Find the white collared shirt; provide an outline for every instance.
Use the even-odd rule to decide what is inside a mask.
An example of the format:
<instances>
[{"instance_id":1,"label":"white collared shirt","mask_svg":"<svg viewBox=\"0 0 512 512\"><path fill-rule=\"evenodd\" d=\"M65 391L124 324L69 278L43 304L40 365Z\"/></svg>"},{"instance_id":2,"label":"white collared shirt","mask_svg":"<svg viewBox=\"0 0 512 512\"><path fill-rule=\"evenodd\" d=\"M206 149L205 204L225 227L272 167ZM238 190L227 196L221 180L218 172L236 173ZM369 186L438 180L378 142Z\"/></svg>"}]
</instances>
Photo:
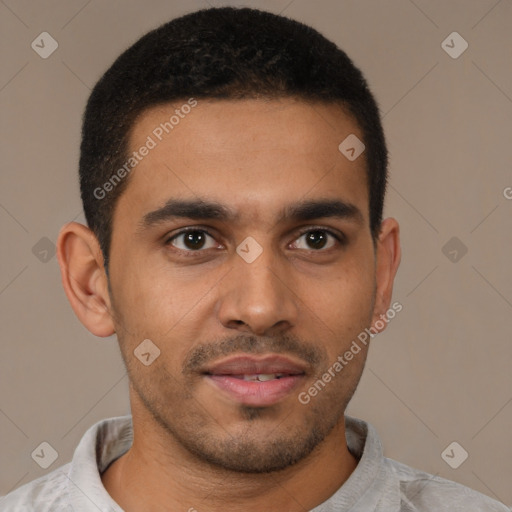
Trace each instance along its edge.
<instances>
[{"instance_id":1,"label":"white collared shirt","mask_svg":"<svg viewBox=\"0 0 512 512\"><path fill-rule=\"evenodd\" d=\"M375 429L368 423L346 415L346 435L348 448L358 460L358 465L345 483L325 502L314 508L311 512L496 512L511 512L508 507L480 493L460 484L417 470L383 456L381 443ZM72 461L35 480L24 485L0 499L0 512L123 512L122 508L114 501L103 486L100 475L113 461L123 455L131 446L133 441L132 420L130 415L102 420L91 427L84 435L75 451Z\"/></svg>"}]
</instances>

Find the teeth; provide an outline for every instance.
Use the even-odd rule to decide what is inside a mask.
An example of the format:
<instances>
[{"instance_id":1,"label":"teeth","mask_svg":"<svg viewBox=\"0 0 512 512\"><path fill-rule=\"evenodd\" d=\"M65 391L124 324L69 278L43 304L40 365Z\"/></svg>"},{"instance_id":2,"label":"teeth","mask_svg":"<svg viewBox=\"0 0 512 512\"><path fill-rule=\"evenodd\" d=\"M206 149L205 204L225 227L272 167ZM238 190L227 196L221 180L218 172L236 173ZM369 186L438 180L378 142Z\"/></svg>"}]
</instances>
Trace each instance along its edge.
<instances>
[{"instance_id":1,"label":"teeth","mask_svg":"<svg viewBox=\"0 0 512 512\"><path fill-rule=\"evenodd\" d=\"M262 382L280 378L284 376L284 374L276 373L272 374L259 374L245 375L243 376L243 380L250 381L258 381Z\"/></svg>"},{"instance_id":2,"label":"teeth","mask_svg":"<svg viewBox=\"0 0 512 512\"><path fill-rule=\"evenodd\" d=\"M275 379L277 376L277 374L259 374L258 376L258 380L261 382Z\"/></svg>"}]
</instances>

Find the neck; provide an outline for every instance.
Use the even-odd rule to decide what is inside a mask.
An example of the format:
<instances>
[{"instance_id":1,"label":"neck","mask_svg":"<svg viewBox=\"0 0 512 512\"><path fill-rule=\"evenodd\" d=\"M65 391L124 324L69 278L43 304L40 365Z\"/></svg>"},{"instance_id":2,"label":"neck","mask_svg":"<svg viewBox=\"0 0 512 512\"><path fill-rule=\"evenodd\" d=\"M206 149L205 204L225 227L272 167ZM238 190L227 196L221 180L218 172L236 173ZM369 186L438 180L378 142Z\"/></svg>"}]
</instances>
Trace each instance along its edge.
<instances>
[{"instance_id":1,"label":"neck","mask_svg":"<svg viewBox=\"0 0 512 512\"><path fill-rule=\"evenodd\" d=\"M143 511L162 512L170 510L224 512L227 508L255 512L263 510L277 510L291 512L310 510L327 500L346 481L357 465L357 461L348 450L346 443L344 418L308 457L284 470L263 474L238 473L214 467L191 454L158 425L146 418L133 416L134 433L133 444L129 451L109 466L102 476L103 485L115 501L127 512Z\"/></svg>"}]
</instances>

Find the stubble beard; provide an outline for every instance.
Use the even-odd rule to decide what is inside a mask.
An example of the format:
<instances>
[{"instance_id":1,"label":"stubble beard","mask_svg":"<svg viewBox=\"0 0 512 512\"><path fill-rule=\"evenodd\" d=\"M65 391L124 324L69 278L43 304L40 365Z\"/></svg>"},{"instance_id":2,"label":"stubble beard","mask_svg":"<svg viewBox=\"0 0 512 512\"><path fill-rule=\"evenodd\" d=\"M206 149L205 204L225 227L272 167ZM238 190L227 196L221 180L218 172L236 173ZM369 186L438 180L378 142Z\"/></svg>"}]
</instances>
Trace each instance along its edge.
<instances>
[{"instance_id":1,"label":"stubble beard","mask_svg":"<svg viewBox=\"0 0 512 512\"><path fill-rule=\"evenodd\" d=\"M239 473L256 474L270 473L283 470L304 460L318 447L340 422L344 421L344 412L357 386L360 375L352 381L347 395L347 383L340 379L338 387L333 383L332 389L325 389L306 406L297 404L300 421L290 421L289 416L285 416L269 429L269 417L276 418L276 407L256 407L241 405L236 409L239 417L238 428L230 433L228 427L222 427L193 397L189 391L161 400L161 395L156 396L150 390L160 389L154 383L151 387L137 385L131 380L134 390L152 417L172 439L188 452L196 461L207 465L213 470L221 470ZM182 404L179 411L174 413L162 404L168 403Z\"/></svg>"}]
</instances>

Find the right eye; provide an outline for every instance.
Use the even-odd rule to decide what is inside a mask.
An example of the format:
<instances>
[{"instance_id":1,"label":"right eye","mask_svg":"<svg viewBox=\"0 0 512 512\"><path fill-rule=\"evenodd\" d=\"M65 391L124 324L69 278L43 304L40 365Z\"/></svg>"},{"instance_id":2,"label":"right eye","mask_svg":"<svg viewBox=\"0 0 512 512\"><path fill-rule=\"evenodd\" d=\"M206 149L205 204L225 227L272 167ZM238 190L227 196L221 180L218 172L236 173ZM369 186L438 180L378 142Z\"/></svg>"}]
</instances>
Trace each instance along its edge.
<instances>
[{"instance_id":1,"label":"right eye","mask_svg":"<svg viewBox=\"0 0 512 512\"><path fill-rule=\"evenodd\" d=\"M179 250L189 252L198 252L204 249L209 249L217 246L211 241L209 242L208 238L214 240L212 236L207 231L194 228L195 229L188 229L180 231L169 238L165 241L165 245L171 245Z\"/></svg>"}]
</instances>

